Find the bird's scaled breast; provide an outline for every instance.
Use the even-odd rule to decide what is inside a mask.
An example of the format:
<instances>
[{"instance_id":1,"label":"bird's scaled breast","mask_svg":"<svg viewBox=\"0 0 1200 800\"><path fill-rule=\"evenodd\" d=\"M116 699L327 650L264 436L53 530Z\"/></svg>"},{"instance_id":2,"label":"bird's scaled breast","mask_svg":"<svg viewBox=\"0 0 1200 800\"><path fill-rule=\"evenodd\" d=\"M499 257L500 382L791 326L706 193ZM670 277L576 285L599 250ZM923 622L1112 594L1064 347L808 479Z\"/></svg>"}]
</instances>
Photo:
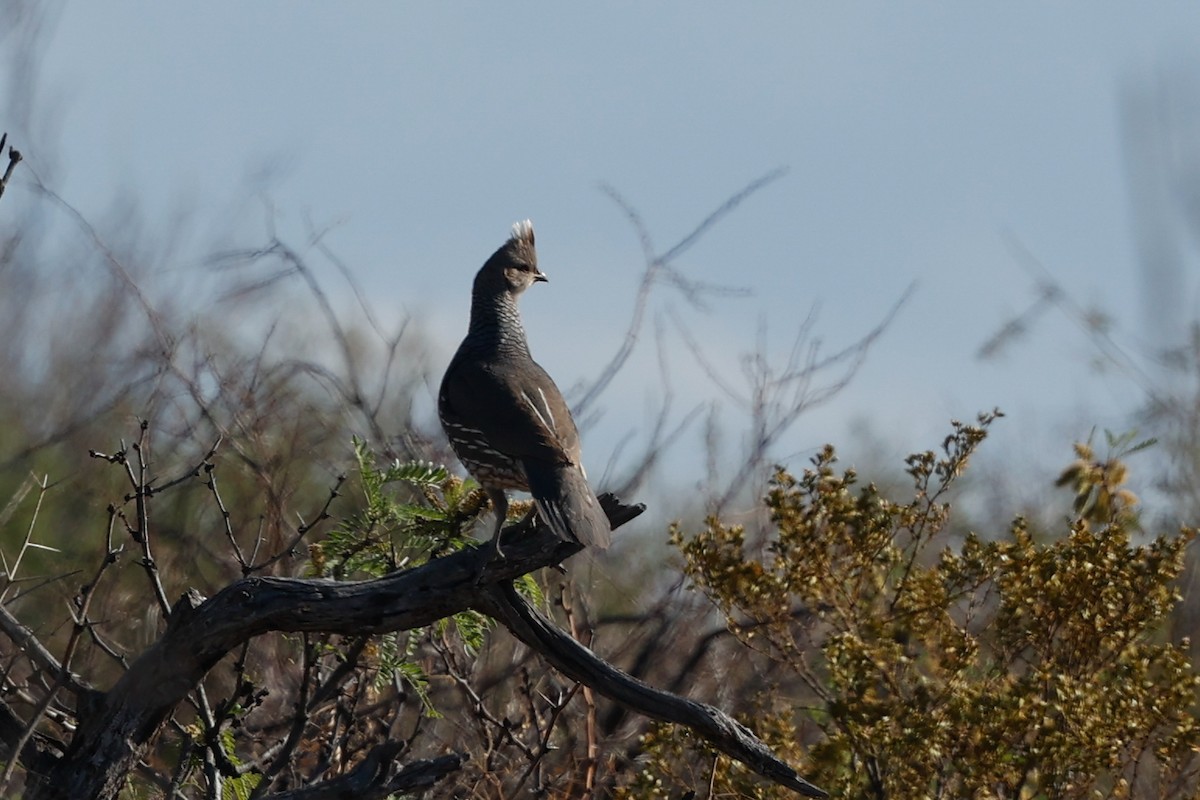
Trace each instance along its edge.
<instances>
[{"instance_id":1,"label":"bird's scaled breast","mask_svg":"<svg viewBox=\"0 0 1200 800\"><path fill-rule=\"evenodd\" d=\"M448 423L444 426L453 450L470 474L480 483L484 485L507 489L528 490L528 484L524 471L520 464L512 458L492 448L484 435L478 430L460 424Z\"/></svg>"}]
</instances>

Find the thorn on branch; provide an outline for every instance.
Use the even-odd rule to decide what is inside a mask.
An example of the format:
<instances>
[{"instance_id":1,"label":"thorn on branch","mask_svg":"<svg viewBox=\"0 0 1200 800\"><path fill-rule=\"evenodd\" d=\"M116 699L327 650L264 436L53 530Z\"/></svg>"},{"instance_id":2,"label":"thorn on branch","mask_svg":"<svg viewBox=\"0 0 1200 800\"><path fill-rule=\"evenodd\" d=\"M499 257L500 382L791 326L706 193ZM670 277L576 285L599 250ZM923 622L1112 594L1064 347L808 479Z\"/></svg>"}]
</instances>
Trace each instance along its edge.
<instances>
[{"instance_id":1,"label":"thorn on branch","mask_svg":"<svg viewBox=\"0 0 1200 800\"><path fill-rule=\"evenodd\" d=\"M89 449L88 453L91 458L101 459L114 464L125 464L127 456L127 451L123 449L119 450L112 454L106 454L93 449Z\"/></svg>"},{"instance_id":2,"label":"thorn on branch","mask_svg":"<svg viewBox=\"0 0 1200 800\"><path fill-rule=\"evenodd\" d=\"M8 152L9 162L4 174L0 179L0 196L2 196L16 166L22 159L21 153L13 147L10 147ZM3 133L0 137L0 153L2 153L7 141L7 133Z\"/></svg>"}]
</instances>

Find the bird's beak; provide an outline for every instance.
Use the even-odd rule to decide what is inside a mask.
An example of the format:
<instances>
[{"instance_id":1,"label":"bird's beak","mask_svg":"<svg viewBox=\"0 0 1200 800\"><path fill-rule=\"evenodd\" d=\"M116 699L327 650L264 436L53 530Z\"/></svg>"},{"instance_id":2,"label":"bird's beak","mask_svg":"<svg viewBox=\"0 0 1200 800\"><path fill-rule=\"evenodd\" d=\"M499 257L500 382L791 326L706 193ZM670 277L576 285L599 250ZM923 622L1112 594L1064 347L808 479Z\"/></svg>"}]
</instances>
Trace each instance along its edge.
<instances>
[{"instance_id":1,"label":"bird's beak","mask_svg":"<svg viewBox=\"0 0 1200 800\"><path fill-rule=\"evenodd\" d=\"M537 271L534 276L534 282L548 282L548 278L545 274L540 271Z\"/></svg>"}]
</instances>

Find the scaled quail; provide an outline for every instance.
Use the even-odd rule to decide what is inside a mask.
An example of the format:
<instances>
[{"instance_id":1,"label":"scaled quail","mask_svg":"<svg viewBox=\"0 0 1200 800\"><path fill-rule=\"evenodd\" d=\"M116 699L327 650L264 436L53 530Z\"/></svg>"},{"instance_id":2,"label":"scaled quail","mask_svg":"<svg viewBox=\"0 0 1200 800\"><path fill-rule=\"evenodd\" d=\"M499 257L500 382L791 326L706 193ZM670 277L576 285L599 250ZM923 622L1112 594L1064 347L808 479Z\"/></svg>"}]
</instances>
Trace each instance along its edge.
<instances>
[{"instance_id":1,"label":"scaled quail","mask_svg":"<svg viewBox=\"0 0 1200 800\"><path fill-rule=\"evenodd\" d=\"M578 433L568 406L551 378L531 357L518 308L518 298L531 284L549 280L538 268L532 223L527 220L514 224L510 238L483 264L474 281L468 333L447 368L438 396L438 415L454 451L491 500L496 517L492 540L495 556L501 556L499 540L507 509L506 488L531 492L541 518L562 540L605 549L610 543L611 526L585 476Z\"/></svg>"}]
</instances>

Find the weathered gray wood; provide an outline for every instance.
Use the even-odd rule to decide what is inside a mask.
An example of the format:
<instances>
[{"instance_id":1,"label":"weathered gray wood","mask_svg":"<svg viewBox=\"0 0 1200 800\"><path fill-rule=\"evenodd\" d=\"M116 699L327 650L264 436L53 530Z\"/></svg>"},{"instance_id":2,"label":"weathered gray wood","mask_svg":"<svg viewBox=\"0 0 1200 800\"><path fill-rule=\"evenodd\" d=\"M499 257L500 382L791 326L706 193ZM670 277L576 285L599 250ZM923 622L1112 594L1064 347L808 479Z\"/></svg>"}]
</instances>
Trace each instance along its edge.
<instances>
[{"instance_id":1,"label":"weathered gray wood","mask_svg":"<svg viewBox=\"0 0 1200 800\"><path fill-rule=\"evenodd\" d=\"M716 748L774 782L792 789L808 797L827 798L827 793L805 780L792 768L776 756L748 729L720 710L652 687L607 663L539 613L518 594L510 583L487 586L486 599L477 605L477 609L501 621L516 637L536 651L562 673L616 702L647 717L684 726L703 737Z\"/></svg>"},{"instance_id":2,"label":"weathered gray wood","mask_svg":"<svg viewBox=\"0 0 1200 800\"><path fill-rule=\"evenodd\" d=\"M384 800L392 795L428 788L448 774L461 768L463 756L456 754L411 763L389 777L388 770L391 762L400 752L402 745L397 742L388 742L374 748L363 761L347 774L315 785L266 796L265 800Z\"/></svg>"},{"instance_id":3,"label":"weathered gray wood","mask_svg":"<svg viewBox=\"0 0 1200 800\"><path fill-rule=\"evenodd\" d=\"M537 569L557 564L579 551L578 545L564 543L542 525L517 525L505 531L503 562L485 563L491 548L459 552L412 569L364 582L339 582L314 579L251 577L234 582L209 600L191 591L176 604L163 636L146 650L108 692L101 693L80 723L62 759L28 778L26 800L107 800L115 798L161 725L220 659L247 640L269 632L318 632L355 635L413 629L474 607L493 614L561 671L640 713L690 726L716 746L769 778L811 796L824 796L768 751L748 730L713 708L654 690L606 664L546 621L534 616L511 588L511 580ZM607 495L600 499L615 529L642 512L642 505L628 506Z\"/></svg>"}]
</instances>

